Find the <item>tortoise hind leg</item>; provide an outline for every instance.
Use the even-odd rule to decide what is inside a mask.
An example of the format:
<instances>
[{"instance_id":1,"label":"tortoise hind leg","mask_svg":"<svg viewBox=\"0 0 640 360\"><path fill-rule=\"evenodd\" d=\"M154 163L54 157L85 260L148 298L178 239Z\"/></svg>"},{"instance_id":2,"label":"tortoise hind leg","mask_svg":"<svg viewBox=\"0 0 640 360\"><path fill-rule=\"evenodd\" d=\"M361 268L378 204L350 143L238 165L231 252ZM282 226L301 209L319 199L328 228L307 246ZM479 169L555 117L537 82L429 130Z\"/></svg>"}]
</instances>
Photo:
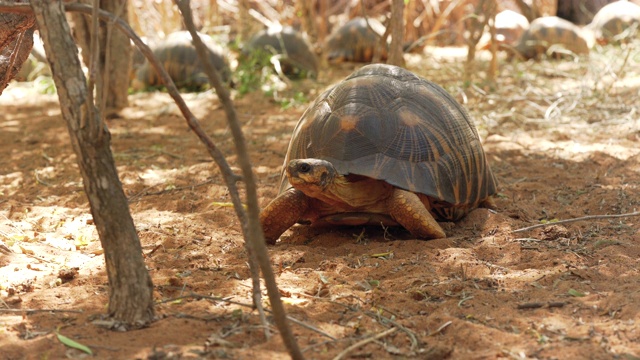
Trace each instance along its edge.
<instances>
[{"instance_id":1,"label":"tortoise hind leg","mask_svg":"<svg viewBox=\"0 0 640 360\"><path fill-rule=\"evenodd\" d=\"M396 188L393 192L392 196L388 199L388 205L389 213L393 219L409 231L415 236L419 238L432 239L445 238L446 234L416 194L408 191Z\"/></svg>"},{"instance_id":2,"label":"tortoise hind leg","mask_svg":"<svg viewBox=\"0 0 640 360\"><path fill-rule=\"evenodd\" d=\"M297 222L305 213L309 207L309 198L299 190L292 188L281 194L273 200L264 208L260 214L260 220L263 230L265 239L267 243L273 245L276 241L283 233Z\"/></svg>"},{"instance_id":3,"label":"tortoise hind leg","mask_svg":"<svg viewBox=\"0 0 640 360\"><path fill-rule=\"evenodd\" d=\"M480 208L485 208L493 210L496 210L497 208L497 207L492 197L487 197L487 198L481 201L478 206Z\"/></svg>"}]
</instances>

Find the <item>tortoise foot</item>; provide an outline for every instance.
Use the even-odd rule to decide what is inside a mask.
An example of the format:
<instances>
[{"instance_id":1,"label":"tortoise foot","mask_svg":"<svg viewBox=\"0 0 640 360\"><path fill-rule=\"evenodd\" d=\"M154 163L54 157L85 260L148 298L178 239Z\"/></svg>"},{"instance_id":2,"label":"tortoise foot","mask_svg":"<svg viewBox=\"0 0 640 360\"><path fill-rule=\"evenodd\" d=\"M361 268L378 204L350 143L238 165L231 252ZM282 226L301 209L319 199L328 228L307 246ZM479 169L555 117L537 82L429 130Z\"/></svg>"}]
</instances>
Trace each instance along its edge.
<instances>
[{"instance_id":1,"label":"tortoise foot","mask_svg":"<svg viewBox=\"0 0 640 360\"><path fill-rule=\"evenodd\" d=\"M399 189L396 189L389 200L390 215L401 225L408 230L415 236L419 238L430 239L446 238L446 234L440 225L436 221L417 195L414 193Z\"/></svg>"}]
</instances>

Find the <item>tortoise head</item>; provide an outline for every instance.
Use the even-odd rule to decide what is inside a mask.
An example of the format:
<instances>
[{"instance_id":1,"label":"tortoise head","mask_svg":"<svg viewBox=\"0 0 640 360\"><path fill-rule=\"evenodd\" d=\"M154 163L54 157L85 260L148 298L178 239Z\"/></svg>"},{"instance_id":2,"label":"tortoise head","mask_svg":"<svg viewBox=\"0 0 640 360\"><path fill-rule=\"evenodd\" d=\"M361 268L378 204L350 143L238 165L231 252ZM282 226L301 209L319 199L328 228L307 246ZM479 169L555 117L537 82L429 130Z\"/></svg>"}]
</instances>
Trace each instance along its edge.
<instances>
[{"instance_id":1,"label":"tortoise head","mask_svg":"<svg viewBox=\"0 0 640 360\"><path fill-rule=\"evenodd\" d=\"M316 192L321 192L326 189L326 187L332 184L335 178L339 175L334 167L329 161L318 159L296 159L290 161L287 166L286 171L288 179L291 185L301 190L306 193L307 191Z\"/></svg>"}]
</instances>

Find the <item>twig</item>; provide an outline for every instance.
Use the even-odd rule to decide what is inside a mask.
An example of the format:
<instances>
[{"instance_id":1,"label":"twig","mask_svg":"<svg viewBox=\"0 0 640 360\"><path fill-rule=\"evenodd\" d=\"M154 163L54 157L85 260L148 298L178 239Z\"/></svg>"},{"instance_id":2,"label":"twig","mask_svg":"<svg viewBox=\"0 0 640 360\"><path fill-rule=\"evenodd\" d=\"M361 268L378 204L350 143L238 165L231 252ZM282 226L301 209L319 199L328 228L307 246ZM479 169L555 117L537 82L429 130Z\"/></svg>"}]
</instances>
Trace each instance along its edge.
<instances>
[{"instance_id":1,"label":"twig","mask_svg":"<svg viewBox=\"0 0 640 360\"><path fill-rule=\"evenodd\" d=\"M439 333L447 327L451 325L452 323L452 321L447 321L437 329L435 331L431 332L427 335L428 337L433 336Z\"/></svg>"},{"instance_id":2,"label":"twig","mask_svg":"<svg viewBox=\"0 0 640 360\"><path fill-rule=\"evenodd\" d=\"M203 295L191 292L191 293L186 295L182 295L174 298L167 299L157 302L157 304L172 302L184 299L197 299L195 300L203 299L213 301L219 301L228 303L253 309L255 308L252 304L235 301L228 298L224 298L212 296ZM330 339L333 341L337 341L338 339L327 333L311 325L305 323L288 315L287 314L287 319L292 322L298 325L313 331ZM272 313L272 311L265 308L264 310L267 312Z\"/></svg>"},{"instance_id":3,"label":"twig","mask_svg":"<svg viewBox=\"0 0 640 360\"><path fill-rule=\"evenodd\" d=\"M391 324L396 328L406 333L410 340L411 344L411 350L414 350L419 344L416 336L414 332L392 319L383 316L377 313L370 311L362 311L367 315L373 318L374 320L379 321L382 319L381 323L385 322Z\"/></svg>"},{"instance_id":4,"label":"twig","mask_svg":"<svg viewBox=\"0 0 640 360\"><path fill-rule=\"evenodd\" d=\"M240 200L238 191L234 184L227 184L234 187L235 195L232 200L236 214L240 221L244 240L244 245L247 251L249 267L253 287L252 294L254 305L264 326L268 324L263 310L260 280L260 270L262 270L268 295L274 311L274 319L286 347L293 359L302 359L302 354L296 341L288 326L285 309L281 301L278 289L259 221L259 212L256 185L251 164L249 158L246 143L229 90L223 84L221 78L214 66L208 59L207 49L198 34L194 23L189 0L174 0L180 11L186 27L190 34L195 48L209 82L213 86L226 114L228 124L231 131L246 190L247 212ZM270 334L267 327L265 327L265 337L269 340Z\"/></svg>"},{"instance_id":5,"label":"twig","mask_svg":"<svg viewBox=\"0 0 640 360\"><path fill-rule=\"evenodd\" d=\"M363 311L360 307L356 306L347 305L330 299L326 299L321 297L310 295L303 293L298 294L309 298L326 302L336 305L341 306L350 311L359 311L379 322L382 324L388 323L403 331L407 334L410 339L411 343L411 349L414 350L419 344L416 336L414 332L395 321L389 318L383 316L377 313L370 311ZM363 301L354 296L354 298L364 303ZM383 310L388 311L384 307Z\"/></svg>"},{"instance_id":6,"label":"twig","mask_svg":"<svg viewBox=\"0 0 640 360\"><path fill-rule=\"evenodd\" d=\"M34 170L34 175L37 183L41 184L45 186L51 187L53 185L40 179L38 174L37 170Z\"/></svg>"},{"instance_id":7,"label":"twig","mask_svg":"<svg viewBox=\"0 0 640 360\"><path fill-rule=\"evenodd\" d=\"M532 309L541 308L545 306L545 304L548 308L561 307L565 307L563 306L567 304L564 302L550 302L546 304L544 303L525 303L517 305L517 309Z\"/></svg>"},{"instance_id":8,"label":"twig","mask_svg":"<svg viewBox=\"0 0 640 360\"><path fill-rule=\"evenodd\" d=\"M305 323L292 317L289 315L287 315L287 319L288 319L292 322L298 325L313 331L322 335L334 341L338 340L338 339L327 333L311 325ZM270 312L268 309L266 310Z\"/></svg>"},{"instance_id":9,"label":"twig","mask_svg":"<svg viewBox=\"0 0 640 360\"><path fill-rule=\"evenodd\" d=\"M289 355L295 360L304 358L287 321L286 311L282 302L269 257L263 232L259 220L260 211L258 202L256 181L248 154L246 142L228 89L224 87L219 75L210 61L205 61L208 57L205 46L196 31L188 0L173 0L179 8L198 54L204 66L204 70L215 90L227 116L228 123L232 133L239 164L242 172L246 195L247 211L245 212L239 197L233 199L234 208L241 222L247 251L253 285L253 300L264 323L265 319L262 312L259 270L262 272L268 297L272 307L273 318Z\"/></svg>"},{"instance_id":10,"label":"twig","mask_svg":"<svg viewBox=\"0 0 640 360\"><path fill-rule=\"evenodd\" d=\"M45 312L64 313L83 313L83 311L81 310L74 310L54 309L0 309L0 312L13 313L41 313Z\"/></svg>"},{"instance_id":11,"label":"twig","mask_svg":"<svg viewBox=\"0 0 640 360\"><path fill-rule=\"evenodd\" d=\"M512 233L518 233L527 231L543 227L554 225L574 222L581 221L599 219L606 219L627 217L638 216L640 215L640 211L629 213L624 214L608 215L592 215L576 218L557 221L540 224L535 225L515 230L512 231Z\"/></svg>"},{"instance_id":12,"label":"twig","mask_svg":"<svg viewBox=\"0 0 640 360\"><path fill-rule=\"evenodd\" d=\"M7 254L9 254L13 253L13 252L1 239L0 242L0 252Z\"/></svg>"},{"instance_id":13,"label":"twig","mask_svg":"<svg viewBox=\"0 0 640 360\"><path fill-rule=\"evenodd\" d=\"M152 192L147 191L158 185L153 185L148 187L137 193L128 197L129 204L130 203L134 202L145 196L161 195L167 193L176 191L180 191L194 188L214 183L214 179L211 179L195 184L178 187L160 190Z\"/></svg>"},{"instance_id":14,"label":"twig","mask_svg":"<svg viewBox=\"0 0 640 360\"><path fill-rule=\"evenodd\" d=\"M398 330L394 327L386 330L376 335L358 342L350 346L337 355L333 360L338 360L342 359L350 352L355 349L374 341L378 340L391 334Z\"/></svg>"}]
</instances>

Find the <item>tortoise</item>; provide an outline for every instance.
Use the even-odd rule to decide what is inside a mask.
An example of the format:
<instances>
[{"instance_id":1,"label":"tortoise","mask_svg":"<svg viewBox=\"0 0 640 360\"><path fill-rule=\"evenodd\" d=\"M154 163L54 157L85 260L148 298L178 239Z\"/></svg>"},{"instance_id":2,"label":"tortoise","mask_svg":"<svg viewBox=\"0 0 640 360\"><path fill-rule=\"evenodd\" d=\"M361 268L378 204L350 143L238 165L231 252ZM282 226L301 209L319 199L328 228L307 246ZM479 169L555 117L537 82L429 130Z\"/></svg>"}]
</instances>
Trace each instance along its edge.
<instances>
[{"instance_id":1,"label":"tortoise","mask_svg":"<svg viewBox=\"0 0 640 360\"><path fill-rule=\"evenodd\" d=\"M290 27L274 26L263 30L252 36L243 48L242 53L245 58L252 56L260 58L261 54L265 54L269 58L274 55L280 55L280 62L284 74L292 78L302 78L307 77L316 78L318 73L318 60L309 43L302 34Z\"/></svg>"},{"instance_id":2,"label":"tortoise","mask_svg":"<svg viewBox=\"0 0 640 360\"><path fill-rule=\"evenodd\" d=\"M327 40L326 45L327 58L331 63L350 62L371 62L373 58L375 48L379 46L380 37L385 33L385 26L376 19L370 18L356 17L334 31ZM381 60L387 59L388 50L386 46L381 49Z\"/></svg>"},{"instance_id":3,"label":"tortoise","mask_svg":"<svg viewBox=\"0 0 640 360\"><path fill-rule=\"evenodd\" d=\"M279 194L263 210L260 217L266 241L273 245L281 234L297 222L315 225L371 225L402 226L417 238L445 238L446 234L437 221L456 221L477 207L495 208L491 195L496 193L497 182L489 166L476 129L466 110L440 86L400 67L383 64L366 65L319 96L304 113L294 130L284 163Z\"/></svg>"},{"instance_id":4,"label":"tortoise","mask_svg":"<svg viewBox=\"0 0 640 360\"><path fill-rule=\"evenodd\" d=\"M589 49L592 42L589 32L583 30L579 27L568 21L555 16L547 16L535 19L524 33L517 44L514 48L519 54L526 59L538 58L541 56L550 52L556 57L560 57L567 52L575 54L589 54Z\"/></svg>"},{"instance_id":5,"label":"tortoise","mask_svg":"<svg viewBox=\"0 0 640 360\"><path fill-rule=\"evenodd\" d=\"M557 3L556 15L577 25L586 25L590 23L597 12L604 6L618 0L558 0Z\"/></svg>"},{"instance_id":6,"label":"tortoise","mask_svg":"<svg viewBox=\"0 0 640 360\"><path fill-rule=\"evenodd\" d=\"M636 36L640 26L640 5L631 2L623 1L618 1L609 4L601 8L594 17L592 22L587 26L594 34L596 40L601 44L612 43L618 43L624 41L628 41L630 37Z\"/></svg>"},{"instance_id":7,"label":"tortoise","mask_svg":"<svg viewBox=\"0 0 640 360\"><path fill-rule=\"evenodd\" d=\"M499 47L506 45L507 47L515 45L529 26L529 20L523 15L511 10L504 10L495 15L496 42ZM478 48L486 50L490 48L491 44L490 34L486 32L479 41Z\"/></svg>"},{"instance_id":8,"label":"tortoise","mask_svg":"<svg viewBox=\"0 0 640 360\"><path fill-rule=\"evenodd\" d=\"M188 31L179 31L170 34L162 41L152 43L151 47L154 54L163 65L178 88L184 88L190 90L202 90L208 83L208 79ZM208 49L209 59L219 73L223 81L229 82L231 73L222 48L209 35L198 33L201 39ZM136 70L132 85L135 90L140 90L163 85L159 76L147 60Z\"/></svg>"}]
</instances>

